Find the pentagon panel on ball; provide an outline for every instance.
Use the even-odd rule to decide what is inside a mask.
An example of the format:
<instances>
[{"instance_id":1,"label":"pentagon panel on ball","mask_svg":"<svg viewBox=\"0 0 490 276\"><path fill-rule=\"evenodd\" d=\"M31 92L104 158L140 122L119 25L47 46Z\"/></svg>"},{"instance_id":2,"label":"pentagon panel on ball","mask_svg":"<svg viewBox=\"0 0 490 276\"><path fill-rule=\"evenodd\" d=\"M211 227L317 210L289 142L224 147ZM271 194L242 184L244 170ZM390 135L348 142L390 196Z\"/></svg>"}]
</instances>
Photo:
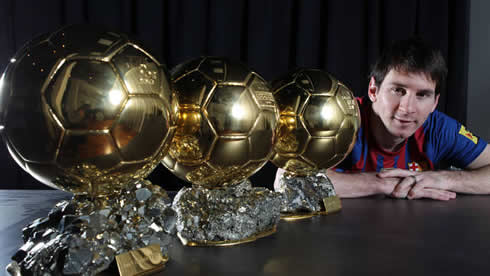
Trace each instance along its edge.
<instances>
[{"instance_id":1,"label":"pentagon panel on ball","mask_svg":"<svg viewBox=\"0 0 490 276\"><path fill-rule=\"evenodd\" d=\"M268 84L259 75L240 63L231 61L225 58L211 57L202 57L179 65L172 70L172 75L178 106L177 130L168 153L162 162L170 170L180 178L199 186L210 188L228 186L241 182L259 170L269 159L271 152L274 135L274 130L278 116L277 108Z\"/></svg>"},{"instance_id":2,"label":"pentagon panel on ball","mask_svg":"<svg viewBox=\"0 0 490 276\"><path fill-rule=\"evenodd\" d=\"M84 25L72 25L30 41L12 59L2 77L0 105L0 122L3 127L2 134L10 153L21 167L46 185L78 194L88 194L92 196L102 196L117 192L125 184L148 175L165 155L175 129L174 116L171 112L171 92L168 74L164 66L138 45L122 34Z\"/></svg>"},{"instance_id":3,"label":"pentagon panel on ball","mask_svg":"<svg viewBox=\"0 0 490 276\"><path fill-rule=\"evenodd\" d=\"M341 162L352 149L360 124L360 115L358 106L352 92L343 84L326 72L314 69L299 69L283 78L273 83L273 92L280 111L280 117L276 132L277 137L274 147L274 154L271 160L275 165L295 175L306 175L316 172L320 169L326 169L334 166Z\"/></svg>"}]
</instances>

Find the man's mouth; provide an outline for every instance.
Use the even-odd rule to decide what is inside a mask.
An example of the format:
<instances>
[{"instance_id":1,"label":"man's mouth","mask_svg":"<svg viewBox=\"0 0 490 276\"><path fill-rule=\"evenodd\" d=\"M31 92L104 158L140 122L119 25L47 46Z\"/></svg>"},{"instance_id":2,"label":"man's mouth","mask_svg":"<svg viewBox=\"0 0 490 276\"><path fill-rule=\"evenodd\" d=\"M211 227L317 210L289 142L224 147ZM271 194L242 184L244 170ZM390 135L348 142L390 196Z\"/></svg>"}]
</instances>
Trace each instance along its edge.
<instances>
[{"instance_id":1,"label":"man's mouth","mask_svg":"<svg viewBox=\"0 0 490 276\"><path fill-rule=\"evenodd\" d=\"M405 118L394 116L394 119L400 123L403 124L410 124L415 122L415 120L409 118Z\"/></svg>"}]
</instances>

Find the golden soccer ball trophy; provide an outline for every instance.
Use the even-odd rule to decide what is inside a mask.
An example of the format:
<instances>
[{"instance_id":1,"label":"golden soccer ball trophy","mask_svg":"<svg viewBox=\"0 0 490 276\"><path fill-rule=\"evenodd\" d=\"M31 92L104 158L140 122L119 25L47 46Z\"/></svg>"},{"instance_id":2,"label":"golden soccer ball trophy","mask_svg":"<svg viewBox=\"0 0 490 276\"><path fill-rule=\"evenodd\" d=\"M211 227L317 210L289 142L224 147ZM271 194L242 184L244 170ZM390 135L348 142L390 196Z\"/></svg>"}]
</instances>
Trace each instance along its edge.
<instances>
[{"instance_id":1,"label":"golden soccer ball trophy","mask_svg":"<svg viewBox=\"0 0 490 276\"><path fill-rule=\"evenodd\" d=\"M81 217L76 224L87 218L87 226L73 225L80 233L70 233L65 220L64 227L51 230L86 245L85 249L73 248L59 239L53 242L59 246L35 246L36 251L25 255L29 260L18 259L18 263L37 263L31 269L49 272L49 267L59 267L53 264L47 265L42 256L55 256L66 248L65 267L72 274L78 271L98 271L110 260L111 256L140 245L141 239L125 239L122 224L126 224L126 229L134 229L139 225L151 222L153 218L144 213L145 209L157 204L162 211L167 207L161 201L168 198L163 190L142 179L148 175L166 154L175 130L175 120L171 106L172 99L169 75L164 66L138 44L123 34L85 25L71 25L34 39L21 48L11 60L1 78L0 105L0 119L1 133L10 153L20 167L41 182L51 187L73 193L75 197L71 201L58 204L55 209L59 216L49 216L49 220L67 215ZM88 267L81 267L70 261L86 249L95 252L105 252L94 256ZM37 232L47 231L47 224L36 221L27 227L26 241ZM133 221L118 223L114 218L121 214ZM120 242L107 248L111 243L107 234L113 235ZM97 224L87 217L100 214ZM142 208L138 214L132 214L133 208ZM90 235L98 231L102 234L97 238ZM52 258L51 262L57 262L59 258ZM49 221L54 225L60 221Z\"/></svg>"},{"instance_id":2,"label":"golden soccer ball trophy","mask_svg":"<svg viewBox=\"0 0 490 276\"><path fill-rule=\"evenodd\" d=\"M270 159L275 127L278 115L274 99L267 83L256 73L251 71L240 63L235 63L223 58L208 57L196 59L180 65L172 70L175 93L178 105L177 126L176 134L171 143L169 151L162 163L178 177L197 186L208 188L214 188L233 185L242 182L261 168Z\"/></svg>"},{"instance_id":3,"label":"golden soccer ball trophy","mask_svg":"<svg viewBox=\"0 0 490 276\"><path fill-rule=\"evenodd\" d=\"M48 35L43 35L23 47L11 61L2 77L2 83L0 120L3 136L9 151L17 164L39 181L49 186L77 194L87 194L94 197L117 193L125 183L147 176L159 162L165 153L175 128L171 111L171 92L165 68L137 44L129 40L125 35L112 32L94 32L82 26L72 26Z\"/></svg>"},{"instance_id":4,"label":"golden soccer ball trophy","mask_svg":"<svg viewBox=\"0 0 490 276\"><path fill-rule=\"evenodd\" d=\"M360 114L358 105L351 91L344 85L327 72L314 69L299 69L273 83L273 94L280 110L280 118L276 130L276 138L272 163L286 171L275 185L275 190L284 194L285 201L282 208L283 218L292 219L307 217L318 214L324 214L340 210L340 202L330 181L322 170L335 166L343 160L352 149L360 126Z\"/></svg>"},{"instance_id":5,"label":"golden soccer ball trophy","mask_svg":"<svg viewBox=\"0 0 490 276\"><path fill-rule=\"evenodd\" d=\"M177 102L177 129L169 150L162 163L179 178L192 183L193 188L183 188L174 199L174 207L177 213L177 228L182 242L187 245L228 245L250 241L274 230L279 217L278 198L276 193L262 188L252 188L247 179L264 165L270 159L278 113L275 102L267 82L255 72L238 62L219 57L201 57L176 66L172 71L173 85ZM260 223L257 218L263 218Z\"/></svg>"}]
</instances>

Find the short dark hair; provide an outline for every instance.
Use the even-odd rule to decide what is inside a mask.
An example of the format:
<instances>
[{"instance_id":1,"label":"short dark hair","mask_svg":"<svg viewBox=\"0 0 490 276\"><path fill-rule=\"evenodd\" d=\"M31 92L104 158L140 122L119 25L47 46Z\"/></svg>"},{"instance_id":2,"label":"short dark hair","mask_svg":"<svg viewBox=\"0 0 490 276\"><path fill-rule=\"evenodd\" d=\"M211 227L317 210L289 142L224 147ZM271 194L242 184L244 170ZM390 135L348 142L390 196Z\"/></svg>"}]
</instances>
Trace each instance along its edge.
<instances>
[{"instance_id":1,"label":"short dark hair","mask_svg":"<svg viewBox=\"0 0 490 276\"><path fill-rule=\"evenodd\" d=\"M447 76L447 67L444 59L440 51L432 48L423 42L420 38L414 37L407 39L394 42L391 46L384 51L373 67L370 74L370 78L373 77L377 86L379 87L390 70L394 69L398 71L410 73L420 73L424 74L429 78L436 83L436 93L440 93L440 88Z\"/></svg>"}]
</instances>

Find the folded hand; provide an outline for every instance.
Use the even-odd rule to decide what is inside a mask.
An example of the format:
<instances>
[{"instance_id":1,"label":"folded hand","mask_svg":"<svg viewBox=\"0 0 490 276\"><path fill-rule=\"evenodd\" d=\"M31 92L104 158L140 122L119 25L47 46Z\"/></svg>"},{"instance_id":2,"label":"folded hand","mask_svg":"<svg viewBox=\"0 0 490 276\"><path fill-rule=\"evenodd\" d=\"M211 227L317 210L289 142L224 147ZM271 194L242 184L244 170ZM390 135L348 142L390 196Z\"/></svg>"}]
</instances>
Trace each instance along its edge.
<instances>
[{"instance_id":1,"label":"folded hand","mask_svg":"<svg viewBox=\"0 0 490 276\"><path fill-rule=\"evenodd\" d=\"M394 187L391 196L398 198L418 199L419 198L429 198L439 200L448 200L456 198L456 193L448 190L446 183L441 175L436 171L418 172L400 169L388 169L378 173L377 177L384 178L397 178L401 181Z\"/></svg>"}]
</instances>

